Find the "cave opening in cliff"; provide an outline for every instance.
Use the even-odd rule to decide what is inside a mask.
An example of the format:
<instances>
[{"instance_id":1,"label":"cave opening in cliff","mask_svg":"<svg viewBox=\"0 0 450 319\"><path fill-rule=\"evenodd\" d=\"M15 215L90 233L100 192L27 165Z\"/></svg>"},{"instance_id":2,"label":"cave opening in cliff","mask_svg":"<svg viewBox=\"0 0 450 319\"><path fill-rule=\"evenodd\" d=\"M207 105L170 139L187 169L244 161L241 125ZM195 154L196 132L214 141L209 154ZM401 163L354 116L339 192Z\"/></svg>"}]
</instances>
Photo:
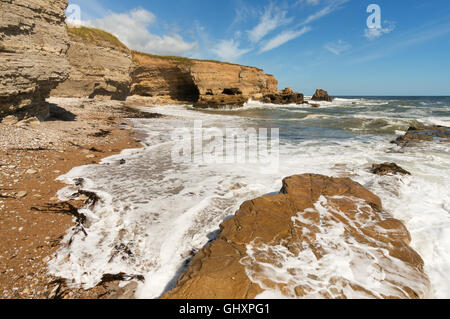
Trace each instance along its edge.
<instances>
[{"instance_id":1,"label":"cave opening in cliff","mask_svg":"<svg viewBox=\"0 0 450 319\"><path fill-rule=\"evenodd\" d=\"M222 93L222 94L227 95L242 95L242 93L240 89L238 88L225 88Z\"/></svg>"}]
</instances>

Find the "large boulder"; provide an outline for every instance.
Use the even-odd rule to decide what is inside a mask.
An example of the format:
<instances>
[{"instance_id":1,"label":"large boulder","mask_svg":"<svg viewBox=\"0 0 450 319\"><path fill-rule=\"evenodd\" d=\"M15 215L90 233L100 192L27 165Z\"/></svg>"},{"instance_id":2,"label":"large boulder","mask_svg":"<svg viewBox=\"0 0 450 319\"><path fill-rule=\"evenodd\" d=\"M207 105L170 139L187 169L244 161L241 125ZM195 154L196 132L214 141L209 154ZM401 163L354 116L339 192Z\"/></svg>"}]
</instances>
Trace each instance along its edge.
<instances>
[{"instance_id":1,"label":"large boulder","mask_svg":"<svg viewBox=\"0 0 450 319\"><path fill-rule=\"evenodd\" d=\"M198 100L194 103L194 107L199 108L218 108L229 107L236 108L241 107L249 100L249 96L239 95L233 95L221 94L219 95L208 95L200 96Z\"/></svg>"},{"instance_id":2,"label":"large boulder","mask_svg":"<svg viewBox=\"0 0 450 319\"><path fill-rule=\"evenodd\" d=\"M66 56L69 45L69 40L66 32L65 17L64 11L68 4L67 0L0 0L0 119L13 113L18 119L34 116L43 119L49 115L49 107L44 101L49 95L51 90L68 77L70 69Z\"/></svg>"},{"instance_id":3,"label":"large boulder","mask_svg":"<svg viewBox=\"0 0 450 319\"><path fill-rule=\"evenodd\" d=\"M175 287L162 297L171 299L236 298L273 297L304 298L419 298L428 296L429 281L423 270L424 265L420 256L409 246L410 234L402 223L383 212L381 200L361 185L347 178L331 178L326 176L305 174L286 178L279 194L265 196L243 203L233 218L223 221L218 238L199 252L193 259Z\"/></svg>"},{"instance_id":4,"label":"large boulder","mask_svg":"<svg viewBox=\"0 0 450 319\"><path fill-rule=\"evenodd\" d=\"M264 95L263 99L261 100L265 103L278 104L303 104L305 103L303 94L294 92L291 88L287 88L282 91L277 92Z\"/></svg>"},{"instance_id":5,"label":"large boulder","mask_svg":"<svg viewBox=\"0 0 450 319\"><path fill-rule=\"evenodd\" d=\"M131 81L130 74L130 70L132 59L130 50L113 35L104 31L92 28L82 27L69 27L68 32L70 39L70 48L68 52L68 59L72 68L69 78L51 92L51 96L62 97L77 97L103 99L125 100L129 94Z\"/></svg>"},{"instance_id":6,"label":"large boulder","mask_svg":"<svg viewBox=\"0 0 450 319\"><path fill-rule=\"evenodd\" d=\"M317 89L315 93L312 98L313 101L321 101L332 102L333 100L333 98L329 96L327 91L321 89Z\"/></svg>"}]
</instances>

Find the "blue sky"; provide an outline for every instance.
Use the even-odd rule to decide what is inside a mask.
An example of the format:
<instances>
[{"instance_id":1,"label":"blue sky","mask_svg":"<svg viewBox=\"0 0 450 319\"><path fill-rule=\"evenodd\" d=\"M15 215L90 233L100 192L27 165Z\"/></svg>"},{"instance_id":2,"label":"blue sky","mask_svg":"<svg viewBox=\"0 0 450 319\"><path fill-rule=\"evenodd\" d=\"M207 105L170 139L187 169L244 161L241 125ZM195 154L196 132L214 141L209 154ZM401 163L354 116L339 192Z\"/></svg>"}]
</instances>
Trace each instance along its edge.
<instances>
[{"instance_id":1,"label":"blue sky","mask_svg":"<svg viewBox=\"0 0 450 319\"><path fill-rule=\"evenodd\" d=\"M109 30L131 48L157 54L185 56L202 59L213 59L260 67L267 73L274 74L279 81L279 88L291 87L310 96L316 88L324 88L334 95L450 95L450 0L286 0L282 1L250 0L169 0L159 1L127 0L69 0L68 20ZM369 4L377 4L380 9L380 25L375 28L368 28L367 20L374 11L367 13Z\"/></svg>"}]
</instances>

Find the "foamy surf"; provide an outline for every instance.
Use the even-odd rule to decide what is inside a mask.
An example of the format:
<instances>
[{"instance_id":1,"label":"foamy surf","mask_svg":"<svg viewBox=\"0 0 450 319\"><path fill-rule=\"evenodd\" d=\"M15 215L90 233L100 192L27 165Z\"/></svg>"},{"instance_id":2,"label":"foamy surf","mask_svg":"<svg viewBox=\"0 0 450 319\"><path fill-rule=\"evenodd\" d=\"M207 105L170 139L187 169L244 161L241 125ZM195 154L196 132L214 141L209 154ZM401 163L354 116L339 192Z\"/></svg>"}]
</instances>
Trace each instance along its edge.
<instances>
[{"instance_id":1,"label":"foamy surf","mask_svg":"<svg viewBox=\"0 0 450 319\"><path fill-rule=\"evenodd\" d=\"M101 199L95 206L83 210L88 219L84 229L88 236L74 228L65 237L66 246L60 249L49 264L51 273L67 279L75 286L94 287L104 274L122 272L146 277L136 295L141 298L156 298L172 287L192 256L217 235L220 223L235 212L242 202L278 190L283 178L294 174L309 173L349 177L360 183L382 198L385 210L405 223L412 235L412 246L425 260L425 269L432 283L431 298L450 298L450 249L450 195L448 191L450 164L449 145L430 143L403 149L389 142L416 122L449 123L444 107L415 106L409 109L399 105L399 114L394 113L395 100L379 101L357 99L359 106L350 101L341 102L347 106L321 109L301 108L289 106L267 108L263 105L254 108L221 112L197 111L187 106L156 107L151 109L168 117L155 120L133 120L132 125L147 135L142 149L126 151L104 160L100 165L92 165L76 168L60 178L70 185L59 193L62 200L79 189L95 192ZM202 120L205 127L279 127L281 136L280 151L280 167L277 173L261 175L259 168L250 164L214 164L196 163L174 164L171 159L172 140L170 134L175 127L186 127L193 129L193 120ZM368 171L372 163L395 162L414 175L403 177L373 175ZM365 127L365 123L376 123L380 118L385 122ZM81 177L83 181L82 186L73 186ZM118 165L123 158L126 164Z\"/></svg>"}]
</instances>

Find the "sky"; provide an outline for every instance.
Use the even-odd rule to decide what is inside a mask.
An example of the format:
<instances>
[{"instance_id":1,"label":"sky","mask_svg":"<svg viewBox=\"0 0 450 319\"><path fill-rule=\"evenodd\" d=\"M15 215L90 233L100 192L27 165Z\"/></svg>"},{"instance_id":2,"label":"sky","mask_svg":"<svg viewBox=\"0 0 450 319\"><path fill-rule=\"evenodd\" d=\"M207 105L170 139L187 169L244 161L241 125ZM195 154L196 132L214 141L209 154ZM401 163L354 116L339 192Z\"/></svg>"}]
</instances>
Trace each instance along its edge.
<instances>
[{"instance_id":1,"label":"sky","mask_svg":"<svg viewBox=\"0 0 450 319\"><path fill-rule=\"evenodd\" d=\"M157 54L183 56L200 59L212 59L259 67L267 73L275 75L279 83L279 89L290 87L307 95L312 95L317 88L323 88L333 96L402 95L414 96L423 95L450 95L450 0L285 0L281 1L269 0L149 0L69 0L68 22L101 28L114 34L131 49Z\"/></svg>"}]
</instances>

